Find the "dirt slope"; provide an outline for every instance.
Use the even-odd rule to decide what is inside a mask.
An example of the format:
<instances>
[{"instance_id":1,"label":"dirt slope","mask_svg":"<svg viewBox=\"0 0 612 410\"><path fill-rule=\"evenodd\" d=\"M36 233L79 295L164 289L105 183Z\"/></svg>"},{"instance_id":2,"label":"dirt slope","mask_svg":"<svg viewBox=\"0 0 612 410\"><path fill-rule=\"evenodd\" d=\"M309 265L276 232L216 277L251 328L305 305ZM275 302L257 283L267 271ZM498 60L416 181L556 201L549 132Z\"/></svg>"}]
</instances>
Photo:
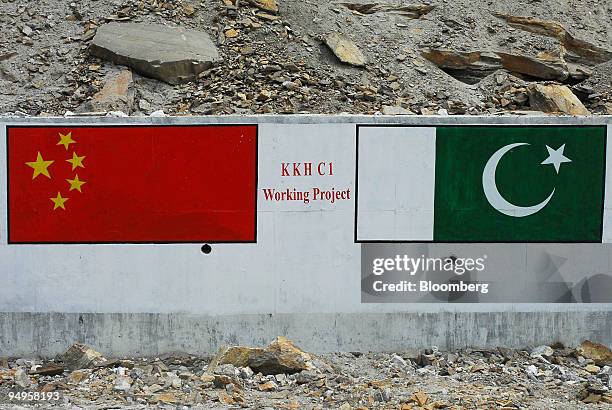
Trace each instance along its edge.
<instances>
[{"instance_id":1,"label":"dirt slope","mask_svg":"<svg viewBox=\"0 0 612 410\"><path fill-rule=\"evenodd\" d=\"M152 0L69 1L49 0L20 2L9 0L0 0L0 112L33 115L62 115L67 111L87 111L86 104L104 85L107 74L118 69L112 63L90 56L88 48L97 27L110 21L159 23L196 29L208 33L217 45L224 62L201 74L197 81L174 86L135 74L127 104L120 110L132 115L146 115L160 109L169 114L296 113L377 113L387 106L399 107L417 114L490 114L530 109L526 85L543 79L502 69L484 73L483 77L466 83L463 69L445 70L421 56L424 49L513 53L531 57L568 59L573 52L561 46L559 39L517 28L495 14L530 17L561 24L572 36L602 50L612 50L612 2L591 0L539 1L436 0L424 4L429 11L420 16L418 12L406 12L406 2L373 3L351 0L353 4L308 0L278 0L279 13L263 13L261 3L275 3L269 0L242 0L172 1ZM580 79L563 80L593 114L612 113L611 63L574 60L588 72ZM369 60L365 68L342 64L322 41L331 32L337 32L350 38Z\"/></svg>"}]
</instances>

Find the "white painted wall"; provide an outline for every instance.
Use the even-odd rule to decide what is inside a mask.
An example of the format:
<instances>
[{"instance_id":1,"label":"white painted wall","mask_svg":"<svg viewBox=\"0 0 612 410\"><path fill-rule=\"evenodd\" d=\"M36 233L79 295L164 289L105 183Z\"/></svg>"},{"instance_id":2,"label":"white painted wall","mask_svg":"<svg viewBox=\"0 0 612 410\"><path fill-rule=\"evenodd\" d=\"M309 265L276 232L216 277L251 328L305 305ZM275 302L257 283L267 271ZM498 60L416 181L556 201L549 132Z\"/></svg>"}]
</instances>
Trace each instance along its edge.
<instances>
[{"instance_id":1,"label":"white painted wall","mask_svg":"<svg viewBox=\"0 0 612 410\"><path fill-rule=\"evenodd\" d=\"M434 199L435 183L436 127L366 127L359 128L358 200L358 209L357 237L358 241L369 240L388 240L431 241L434 237Z\"/></svg>"},{"instance_id":2,"label":"white painted wall","mask_svg":"<svg viewBox=\"0 0 612 410\"><path fill-rule=\"evenodd\" d=\"M0 312L179 313L209 315L261 314L372 313L455 311L459 312L572 311L612 311L611 304L566 305L525 304L521 305L499 304L361 304L360 299L360 248L354 241L354 198L333 205L325 203L265 203L261 189L267 187L294 187L307 189L313 186L347 188L354 194L355 124L369 122L401 122L419 124L457 123L457 118L403 118L290 116L286 117L243 117L180 119L102 119L106 123L185 123L191 121L199 123L259 123L259 191L257 244L214 244L212 253L206 256L199 251L201 245L6 245L6 189L0 189ZM334 177L280 177L280 166L281 162L334 161ZM610 116L586 120L539 118L498 119L466 118L463 123L527 123L573 124L577 122L602 124L611 122ZM37 119L33 120L11 120L12 123L91 123L95 120ZM0 181L6 181L5 145L0 143ZM5 128L0 122L0 140L5 140Z\"/></svg>"}]
</instances>

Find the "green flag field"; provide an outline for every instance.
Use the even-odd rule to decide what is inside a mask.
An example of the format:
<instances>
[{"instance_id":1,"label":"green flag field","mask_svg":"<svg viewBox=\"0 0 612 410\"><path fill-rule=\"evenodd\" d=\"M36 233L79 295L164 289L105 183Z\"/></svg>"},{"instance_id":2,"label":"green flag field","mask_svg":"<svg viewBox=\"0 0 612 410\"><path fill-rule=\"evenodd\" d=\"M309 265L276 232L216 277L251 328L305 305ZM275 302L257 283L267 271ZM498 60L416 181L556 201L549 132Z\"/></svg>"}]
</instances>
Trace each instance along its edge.
<instances>
[{"instance_id":1,"label":"green flag field","mask_svg":"<svg viewBox=\"0 0 612 410\"><path fill-rule=\"evenodd\" d=\"M360 126L358 130L357 157L356 241L495 242L601 242L604 235L604 212L606 177L606 131L604 126L452 126L438 127Z\"/></svg>"}]
</instances>

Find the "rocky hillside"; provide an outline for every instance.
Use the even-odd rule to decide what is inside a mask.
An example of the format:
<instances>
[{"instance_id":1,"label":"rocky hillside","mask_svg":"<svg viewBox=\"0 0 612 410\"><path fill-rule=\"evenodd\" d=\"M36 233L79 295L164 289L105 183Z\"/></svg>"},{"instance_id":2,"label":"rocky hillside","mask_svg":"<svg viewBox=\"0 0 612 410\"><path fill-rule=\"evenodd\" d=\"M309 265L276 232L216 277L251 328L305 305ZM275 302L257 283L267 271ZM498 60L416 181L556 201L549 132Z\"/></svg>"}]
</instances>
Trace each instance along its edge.
<instances>
[{"instance_id":1,"label":"rocky hillside","mask_svg":"<svg viewBox=\"0 0 612 410\"><path fill-rule=\"evenodd\" d=\"M36 115L120 111L130 115L147 115L160 110L172 115L330 113L453 115L483 115L539 111L579 115L612 113L612 2L592 0L507 0L433 0L422 4L391 0L386 3L298 0L137 0L30 1L0 0L0 114ZM154 41L160 46L143 50L145 41Z\"/></svg>"}]
</instances>

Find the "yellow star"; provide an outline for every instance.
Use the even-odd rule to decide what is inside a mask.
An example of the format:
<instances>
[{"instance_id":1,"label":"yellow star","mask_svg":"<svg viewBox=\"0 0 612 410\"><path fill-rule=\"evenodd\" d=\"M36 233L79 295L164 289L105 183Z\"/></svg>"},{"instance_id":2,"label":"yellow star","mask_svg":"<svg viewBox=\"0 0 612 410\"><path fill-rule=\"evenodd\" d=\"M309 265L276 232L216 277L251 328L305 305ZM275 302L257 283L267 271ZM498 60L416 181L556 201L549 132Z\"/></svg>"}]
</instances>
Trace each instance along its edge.
<instances>
[{"instance_id":1,"label":"yellow star","mask_svg":"<svg viewBox=\"0 0 612 410\"><path fill-rule=\"evenodd\" d=\"M34 169L32 179L34 179L41 174L51 179L48 169L48 167L55 161L51 160L47 161L43 160L42 156L40 152L38 152L36 161L30 162L26 162L26 166L27 165Z\"/></svg>"},{"instance_id":2,"label":"yellow star","mask_svg":"<svg viewBox=\"0 0 612 410\"><path fill-rule=\"evenodd\" d=\"M73 156L72 159L65 160L68 162L72 164L72 170L74 170L78 167L84 168L83 161L85 157L86 156L78 156L76 152L73 152Z\"/></svg>"},{"instance_id":3,"label":"yellow star","mask_svg":"<svg viewBox=\"0 0 612 410\"><path fill-rule=\"evenodd\" d=\"M78 173L73 180L69 179L65 180L70 184L70 191L77 189L80 193L81 191L82 193L81 186L85 184L87 182L79 180Z\"/></svg>"},{"instance_id":4,"label":"yellow star","mask_svg":"<svg viewBox=\"0 0 612 410\"><path fill-rule=\"evenodd\" d=\"M70 199L68 198L64 198L62 197L60 192L58 192L56 197L54 198L50 198L50 200L54 203L54 207L53 210L56 210L57 208L61 208L65 210L65 202Z\"/></svg>"},{"instance_id":5,"label":"yellow star","mask_svg":"<svg viewBox=\"0 0 612 410\"><path fill-rule=\"evenodd\" d=\"M71 134L71 132L67 133L69 134L64 135L60 133L59 132L60 140L56 145L64 145L65 149L68 150L70 144L76 143L77 142L73 140Z\"/></svg>"}]
</instances>

